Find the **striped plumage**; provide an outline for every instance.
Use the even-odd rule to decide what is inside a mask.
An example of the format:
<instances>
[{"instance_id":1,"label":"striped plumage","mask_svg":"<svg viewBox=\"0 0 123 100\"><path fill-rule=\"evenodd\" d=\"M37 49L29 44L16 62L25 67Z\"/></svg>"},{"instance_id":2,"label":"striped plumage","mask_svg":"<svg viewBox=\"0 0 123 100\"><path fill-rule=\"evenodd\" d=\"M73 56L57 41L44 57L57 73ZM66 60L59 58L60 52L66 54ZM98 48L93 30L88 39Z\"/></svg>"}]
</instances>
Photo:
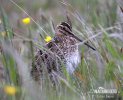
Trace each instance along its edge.
<instances>
[{"instance_id":1,"label":"striped plumage","mask_svg":"<svg viewBox=\"0 0 123 100\"><path fill-rule=\"evenodd\" d=\"M63 65L65 66L68 73L72 74L80 61L80 57L78 49L78 47L77 43L82 41L73 34L72 33L72 26L70 25L66 22L62 22L61 24L57 26L55 32L55 37L52 39L53 40L45 45L46 50L39 50L35 56L35 57L34 61L32 65L31 74L34 79L34 80L38 81L42 78L43 74L42 74L44 70L47 71L49 76L54 83L56 79L56 75L54 78L54 72L60 75L62 75L62 70L61 70Z\"/></svg>"}]
</instances>

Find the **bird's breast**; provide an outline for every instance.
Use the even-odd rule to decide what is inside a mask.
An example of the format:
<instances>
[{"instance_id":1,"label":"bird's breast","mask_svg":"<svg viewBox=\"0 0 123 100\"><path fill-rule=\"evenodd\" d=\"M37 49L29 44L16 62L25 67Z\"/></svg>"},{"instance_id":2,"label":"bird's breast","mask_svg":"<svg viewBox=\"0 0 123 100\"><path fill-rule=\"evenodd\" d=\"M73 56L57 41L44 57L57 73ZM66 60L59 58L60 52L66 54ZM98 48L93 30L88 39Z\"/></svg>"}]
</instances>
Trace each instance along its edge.
<instances>
[{"instance_id":1,"label":"bird's breast","mask_svg":"<svg viewBox=\"0 0 123 100\"><path fill-rule=\"evenodd\" d=\"M66 57L67 62L66 63L66 69L68 73L72 74L78 66L78 65L80 62L80 55L78 51L77 49L77 51L72 53Z\"/></svg>"}]
</instances>

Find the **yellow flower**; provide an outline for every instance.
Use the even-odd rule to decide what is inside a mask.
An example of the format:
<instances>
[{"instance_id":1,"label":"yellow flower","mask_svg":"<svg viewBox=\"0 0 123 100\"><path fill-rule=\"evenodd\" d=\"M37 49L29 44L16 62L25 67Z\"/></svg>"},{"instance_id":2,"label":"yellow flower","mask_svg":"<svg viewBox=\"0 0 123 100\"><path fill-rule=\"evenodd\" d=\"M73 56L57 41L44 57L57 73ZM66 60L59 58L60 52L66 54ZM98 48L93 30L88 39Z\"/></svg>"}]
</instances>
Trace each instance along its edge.
<instances>
[{"instance_id":1,"label":"yellow flower","mask_svg":"<svg viewBox=\"0 0 123 100\"><path fill-rule=\"evenodd\" d=\"M49 36L46 36L45 41L47 42L49 42L53 39Z\"/></svg>"},{"instance_id":2,"label":"yellow flower","mask_svg":"<svg viewBox=\"0 0 123 100\"><path fill-rule=\"evenodd\" d=\"M31 19L29 17L25 17L27 18L22 19L23 24L27 25L30 24Z\"/></svg>"},{"instance_id":3,"label":"yellow flower","mask_svg":"<svg viewBox=\"0 0 123 100\"><path fill-rule=\"evenodd\" d=\"M7 35L5 31L1 32L1 35L4 37Z\"/></svg>"},{"instance_id":4,"label":"yellow flower","mask_svg":"<svg viewBox=\"0 0 123 100\"><path fill-rule=\"evenodd\" d=\"M17 91L17 89L13 86L5 86L4 89L5 93L11 95L15 95Z\"/></svg>"}]
</instances>

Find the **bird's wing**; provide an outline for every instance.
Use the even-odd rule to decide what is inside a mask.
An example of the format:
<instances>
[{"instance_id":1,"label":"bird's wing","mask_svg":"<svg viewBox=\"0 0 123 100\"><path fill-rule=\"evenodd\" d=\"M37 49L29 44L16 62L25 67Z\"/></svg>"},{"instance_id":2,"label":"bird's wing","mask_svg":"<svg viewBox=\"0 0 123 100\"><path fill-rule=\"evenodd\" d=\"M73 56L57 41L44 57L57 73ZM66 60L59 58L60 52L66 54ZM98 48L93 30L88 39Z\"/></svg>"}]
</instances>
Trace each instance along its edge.
<instances>
[{"instance_id":1,"label":"bird's wing","mask_svg":"<svg viewBox=\"0 0 123 100\"><path fill-rule=\"evenodd\" d=\"M41 75L42 77L42 72L44 71L48 71L46 72L51 73L52 70L56 71L58 69L56 68L58 64L57 65L57 61L56 58L57 58L55 54L49 49L53 49L52 50L56 48L54 46L56 45L52 42L50 42L46 44L45 47L47 50L42 50L40 49L36 54L33 60L32 65L31 71L31 75L34 79L34 80L38 81L40 78Z\"/></svg>"}]
</instances>

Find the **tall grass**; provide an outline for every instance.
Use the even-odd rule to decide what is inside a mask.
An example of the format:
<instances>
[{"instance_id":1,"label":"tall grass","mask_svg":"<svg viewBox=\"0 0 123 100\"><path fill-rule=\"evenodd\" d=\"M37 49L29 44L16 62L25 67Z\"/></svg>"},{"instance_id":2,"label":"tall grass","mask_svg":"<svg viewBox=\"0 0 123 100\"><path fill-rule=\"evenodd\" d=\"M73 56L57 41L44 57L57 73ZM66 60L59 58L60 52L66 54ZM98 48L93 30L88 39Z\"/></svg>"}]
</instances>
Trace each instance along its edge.
<instances>
[{"instance_id":1,"label":"tall grass","mask_svg":"<svg viewBox=\"0 0 123 100\"><path fill-rule=\"evenodd\" d=\"M107 89L117 89L119 93L118 95L115 94L112 99L117 100L117 96L119 95L123 96L122 84L123 66L122 62L123 58L122 43L123 39L121 38L122 34L121 27L119 27L120 23L121 22L117 22L117 11L116 9L117 5L115 1L111 0L103 0L105 1L99 0L70 0L69 2L52 0L48 2L42 2L39 6L40 1L32 2L27 2L28 0L23 1L19 1L13 2L12 0L8 0L8 2L4 1L0 4L0 21L1 19L0 28L0 47L1 51L0 56L0 89L0 99L3 100L102 100L107 98L101 98L98 94L88 93L92 90L98 89L98 87L103 87ZM40 85L32 80L30 76L30 71L31 63L33 59L35 52L37 49L43 49L45 44L44 38L48 35L54 37L54 24L64 20L65 18L64 13L66 12L69 14L72 20L73 27L73 31L77 36L81 37L85 41L87 41L96 48L96 51L89 49L81 43L79 49L81 53L81 62L75 72L76 74L71 76L66 71L65 74L66 78L64 80L62 77L58 76L61 80L58 86L54 87L48 78L45 82ZM10 86L15 87L16 93L12 95L6 92L5 89L6 86ZM21 21L23 18L22 14L23 15L31 18L31 23L28 25L24 25ZM14 12L15 13L19 21L15 19L10 20L13 17L9 16ZM12 7L9 11L5 6L6 4ZM4 72L1 76L1 68ZM49 19L49 13L51 13L51 17ZM52 1L52 4L48 3ZM42 11L38 10L42 8ZM18 13L21 12L21 14Z\"/></svg>"}]
</instances>

